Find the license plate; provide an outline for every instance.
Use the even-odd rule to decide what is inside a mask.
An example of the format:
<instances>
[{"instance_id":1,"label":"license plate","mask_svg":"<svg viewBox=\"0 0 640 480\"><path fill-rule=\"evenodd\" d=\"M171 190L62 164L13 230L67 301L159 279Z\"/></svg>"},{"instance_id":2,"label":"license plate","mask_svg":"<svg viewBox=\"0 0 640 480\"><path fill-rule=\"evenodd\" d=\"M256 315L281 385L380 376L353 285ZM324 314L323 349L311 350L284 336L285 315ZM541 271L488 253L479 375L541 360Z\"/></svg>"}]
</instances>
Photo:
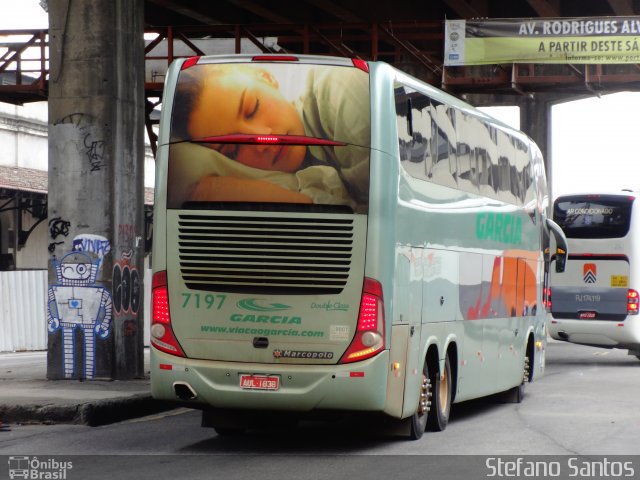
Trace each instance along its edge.
<instances>
[{"instance_id":1,"label":"license plate","mask_svg":"<svg viewBox=\"0 0 640 480\"><path fill-rule=\"evenodd\" d=\"M279 386L279 376L256 375L242 374L240 376L240 387L243 389L270 390L278 390Z\"/></svg>"},{"instance_id":2,"label":"license plate","mask_svg":"<svg viewBox=\"0 0 640 480\"><path fill-rule=\"evenodd\" d=\"M593 311L581 311L583 312L579 312L579 318L582 319L596 319L597 315L597 313Z\"/></svg>"}]
</instances>

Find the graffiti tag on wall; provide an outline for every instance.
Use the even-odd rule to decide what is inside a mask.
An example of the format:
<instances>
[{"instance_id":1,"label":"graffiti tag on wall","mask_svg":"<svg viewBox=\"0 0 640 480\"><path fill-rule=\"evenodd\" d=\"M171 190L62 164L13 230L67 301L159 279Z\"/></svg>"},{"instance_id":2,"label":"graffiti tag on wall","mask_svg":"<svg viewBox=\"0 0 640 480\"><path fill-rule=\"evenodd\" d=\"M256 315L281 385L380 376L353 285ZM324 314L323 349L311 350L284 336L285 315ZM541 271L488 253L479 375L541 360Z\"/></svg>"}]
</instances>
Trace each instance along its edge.
<instances>
[{"instance_id":1,"label":"graffiti tag on wall","mask_svg":"<svg viewBox=\"0 0 640 480\"><path fill-rule=\"evenodd\" d=\"M136 267L130 263L133 253L131 250L122 254L121 260L114 262L112 281L113 303L114 312L118 316L128 314L136 316L140 305L140 282L139 273Z\"/></svg>"},{"instance_id":2,"label":"graffiti tag on wall","mask_svg":"<svg viewBox=\"0 0 640 480\"><path fill-rule=\"evenodd\" d=\"M93 134L90 131L91 122L93 120L91 116L86 114L77 112L68 115L53 123L59 125L68 124L73 126L78 129L83 138L83 143L78 149L84 153L88 160L90 165L90 172L98 171L106 166L105 159L105 141L100 139L95 139Z\"/></svg>"},{"instance_id":3,"label":"graffiti tag on wall","mask_svg":"<svg viewBox=\"0 0 640 480\"><path fill-rule=\"evenodd\" d=\"M63 241L55 242L56 238L60 236L67 237L69 234L70 222L62 219L61 217L57 217L50 219L48 223L50 236L53 241L49 244L48 249L51 254L55 251L56 246L64 243Z\"/></svg>"}]
</instances>

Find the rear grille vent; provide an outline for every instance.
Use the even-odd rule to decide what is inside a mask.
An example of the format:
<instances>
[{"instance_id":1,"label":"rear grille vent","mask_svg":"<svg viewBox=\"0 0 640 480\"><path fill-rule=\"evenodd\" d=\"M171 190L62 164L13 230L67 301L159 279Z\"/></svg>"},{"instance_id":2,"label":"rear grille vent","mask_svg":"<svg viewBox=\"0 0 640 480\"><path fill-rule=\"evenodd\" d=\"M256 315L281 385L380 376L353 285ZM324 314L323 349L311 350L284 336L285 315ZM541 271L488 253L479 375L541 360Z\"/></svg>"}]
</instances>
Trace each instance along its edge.
<instances>
[{"instance_id":1,"label":"rear grille vent","mask_svg":"<svg viewBox=\"0 0 640 480\"><path fill-rule=\"evenodd\" d=\"M348 218L302 218L254 216L179 215L179 257L182 278L189 289L212 291L264 293L313 294L341 293L347 282L351 265L353 245L353 221Z\"/></svg>"}]
</instances>

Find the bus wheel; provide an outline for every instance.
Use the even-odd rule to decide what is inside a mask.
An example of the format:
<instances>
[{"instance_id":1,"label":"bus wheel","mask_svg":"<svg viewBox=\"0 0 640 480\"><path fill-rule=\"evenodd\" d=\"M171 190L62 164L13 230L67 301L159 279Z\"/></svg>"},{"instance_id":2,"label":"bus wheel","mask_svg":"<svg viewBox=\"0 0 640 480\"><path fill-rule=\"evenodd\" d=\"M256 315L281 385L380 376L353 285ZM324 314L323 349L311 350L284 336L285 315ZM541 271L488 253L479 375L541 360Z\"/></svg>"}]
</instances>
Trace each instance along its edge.
<instances>
[{"instance_id":1,"label":"bus wheel","mask_svg":"<svg viewBox=\"0 0 640 480\"><path fill-rule=\"evenodd\" d=\"M523 376L521 384L508 390L505 392L504 401L507 403L520 403L523 401L525 393L525 384L529 381L530 371L530 359L528 355L525 358L524 369Z\"/></svg>"},{"instance_id":2,"label":"bus wheel","mask_svg":"<svg viewBox=\"0 0 640 480\"><path fill-rule=\"evenodd\" d=\"M244 419L237 413L232 411L209 408L202 409L201 426L207 428L213 428L216 433L220 436L230 436L242 434L246 429L247 425L243 421Z\"/></svg>"},{"instance_id":3,"label":"bus wheel","mask_svg":"<svg viewBox=\"0 0 640 480\"><path fill-rule=\"evenodd\" d=\"M430 379L428 376L428 371L426 361L423 370L421 386L419 391L418 408L411 418L410 431L409 437L413 440L421 439L426 428L428 415L431 403L431 396L432 396Z\"/></svg>"},{"instance_id":4,"label":"bus wheel","mask_svg":"<svg viewBox=\"0 0 640 480\"><path fill-rule=\"evenodd\" d=\"M452 392L452 387L451 368L449 356L447 355L445 361L445 365L444 372L440 373L436 368L429 375L433 387L433 400L427 421L427 428L431 431L441 431L445 429L448 423L451 406Z\"/></svg>"}]
</instances>

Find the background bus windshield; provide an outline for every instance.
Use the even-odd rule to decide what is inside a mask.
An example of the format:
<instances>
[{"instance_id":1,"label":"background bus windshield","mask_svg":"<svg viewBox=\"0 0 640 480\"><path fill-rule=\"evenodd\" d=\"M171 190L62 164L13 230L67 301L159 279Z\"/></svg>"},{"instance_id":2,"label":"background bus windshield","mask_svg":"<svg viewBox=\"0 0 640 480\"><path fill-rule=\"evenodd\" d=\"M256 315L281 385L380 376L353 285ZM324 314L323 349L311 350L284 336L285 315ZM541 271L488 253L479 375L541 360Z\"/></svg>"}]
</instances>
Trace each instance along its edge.
<instances>
[{"instance_id":1,"label":"background bus windshield","mask_svg":"<svg viewBox=\"0 0 640 480\"><path fill-rule=\"evenodd\" d=\"M629 230L631 210L634 197L598 195L596 196L580 196L562 197L557 199L554 206L554 219L561 227L568 238L619 238L625 236Z\"/></svg>"}]
</instances>

